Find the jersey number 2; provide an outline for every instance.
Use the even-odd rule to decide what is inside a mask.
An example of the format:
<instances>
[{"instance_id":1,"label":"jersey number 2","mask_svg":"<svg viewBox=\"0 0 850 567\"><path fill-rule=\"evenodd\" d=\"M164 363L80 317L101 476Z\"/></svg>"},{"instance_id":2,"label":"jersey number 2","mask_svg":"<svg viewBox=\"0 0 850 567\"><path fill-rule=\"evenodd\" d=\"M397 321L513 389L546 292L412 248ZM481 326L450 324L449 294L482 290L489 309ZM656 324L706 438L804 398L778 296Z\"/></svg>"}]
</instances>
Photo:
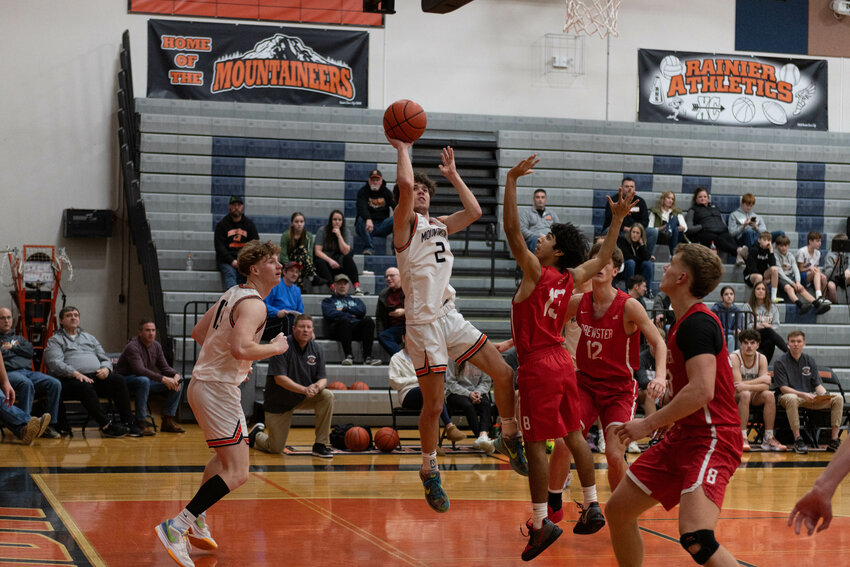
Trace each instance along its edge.
<instances>
[{"instance_id":1,"label":"jersey number 2","mask_svg":"<svg viewBox=\"0 0 850 567\"><path fill-rule=\"evenodd\" d=\"M435 258L437 263L441 263L447 260L439 255L445 252L445 243L437 241L433 244L441 249L437 250L439 251L434 252Z\"/></svg>"}]
</instances>

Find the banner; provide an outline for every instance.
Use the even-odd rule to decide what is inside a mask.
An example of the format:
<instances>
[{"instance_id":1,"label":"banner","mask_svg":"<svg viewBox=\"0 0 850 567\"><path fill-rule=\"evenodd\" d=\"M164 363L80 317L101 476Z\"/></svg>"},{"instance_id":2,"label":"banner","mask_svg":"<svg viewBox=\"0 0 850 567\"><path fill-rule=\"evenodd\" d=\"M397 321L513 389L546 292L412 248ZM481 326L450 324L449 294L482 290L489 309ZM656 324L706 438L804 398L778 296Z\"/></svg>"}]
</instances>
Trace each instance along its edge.
<instances>
[{"instance_id":1,"label":"banner","mask_svg":"<svg viewBox=\"0 0 850 567\"><path fill-rule=\"evenodd\" d=\"M827 60L779 58L663 51L640 49L638 55L639 81L639 101L638 120L642 122L669 122L731 126L749 126L827 131L828 127L827 112Z\"/></svg>"},{"instance_id":2,"label":"banner","mask_svg":"<svg viewBox=\"0 0 850 567\"><path fill-rule=\"evenodd\" d=\"M184 22L180 21L150 20L148 27L148 69L147 96L154 98L171 98L303 105L368 107L368 32Z\"/></svg>"}]
</instances>

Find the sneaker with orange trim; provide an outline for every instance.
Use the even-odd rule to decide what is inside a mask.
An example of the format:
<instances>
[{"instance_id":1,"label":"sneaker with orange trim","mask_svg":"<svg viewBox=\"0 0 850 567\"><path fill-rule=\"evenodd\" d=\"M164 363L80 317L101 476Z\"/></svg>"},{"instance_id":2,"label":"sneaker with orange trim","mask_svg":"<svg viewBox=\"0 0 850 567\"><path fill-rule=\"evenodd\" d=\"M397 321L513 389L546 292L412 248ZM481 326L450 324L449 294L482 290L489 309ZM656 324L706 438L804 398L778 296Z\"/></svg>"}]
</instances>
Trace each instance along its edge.
<instances>
[{"instance_id":1,"label":"sneaker with orange trim","mask_svg":"<svg viewBox=\"0 0 850 567\"><path fill-rule=\"evenodd\" d=\"M205 520L205 516L201 515L189 527L187 533L188 540L191 545L200 549L209 550L214 550L218 548L216 541L212 538L209 527Z\"/></svg>"}]
</instances>

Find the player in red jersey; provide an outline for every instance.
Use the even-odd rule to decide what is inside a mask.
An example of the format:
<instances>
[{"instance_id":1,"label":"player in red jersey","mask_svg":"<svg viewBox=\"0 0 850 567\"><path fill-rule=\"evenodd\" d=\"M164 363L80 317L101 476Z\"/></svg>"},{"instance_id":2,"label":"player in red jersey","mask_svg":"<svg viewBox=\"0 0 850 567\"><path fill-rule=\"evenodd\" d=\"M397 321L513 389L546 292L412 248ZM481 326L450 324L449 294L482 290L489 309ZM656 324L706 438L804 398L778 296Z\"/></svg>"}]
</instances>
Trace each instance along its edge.
<instances>
[{"instance_id":1,"label":"player in red jersey","mask_svg":"<svg viewBox=\"0 0 850 567\"><path fill-rule=\"evenodd\" d=\"M624 480L613 493L606 508L613 547L620 565L642 565L643 544L636 520L641 514L658 503L668 510L679 504L679 528L681 544L698 564L721 566L738 564L730 552L716 541L714 534L726 487L741 460L742 444L732 371L720 320L702 303L702 298L714 289L722 276L723 269L719 258L709 249L699 244L680 244L665 271L660 286L670 299L677 320L668 333L668 367L672 376L672 398L664 407L645 419L636 419L615 428L623 443L648 437L656 429L672 426L660 443L649 448L630 467Z\"/></svg>"},{"instance_id":2,"label":"player in red jersey","mask_svg":"<svg viewBox=\"0 0 850 567\"><path fill-rule=\"evenodd\" d=\"M547 518L548 465L545 446L547 438L562 438L576 456L576 464L585 498L581 520L576 524L575 533L594 533L605 524L596 498L594 466L589 447L581 434L577 411L573 404L576 396L576 383L570 354L562 347L566 308L574 285L580 285L600 270L615 248L620 224L633 205L633 193L621 194L616 204L608 198L613 215L612 227L597 258L584 263L587 241L577 228L569 224L554 224L550 233L539 238L535 253L530 252L520 231L516 197L517 178L531 173L539 160L533 155L509 170L505 187L503 224L508 243L524 275L512 301L511 323L512 335L519 361L518 377L521 423L526 446L533 511L528 544L522 554L522 559L527 561L537 556L561 535L562 530Z\"/></svg>"},{"instance_id":3,"label":"player in red jersey","mask_svg":"<svg viewBox=\"0 0 850 567\"><path fill-rule=\"evenodd\" d=\"M656 377L647 388L648 394L655 399L662 397L666 389L666 371L667 349L662 338L641 304L629 295L615 288L612 283L623 262L623 256L619 249L615 249L610 259L592 278L592 291L571 297L566 316L570 320L574 315L581 332L576 349L576 359L578 390L578 405L584 436L595 421L600 417L605 443L609 486L614 490L625 475L628 465L624 457L627 444L621 443L612 426L624 424L633 418L639 389L633 373L639 368L640 332L655 349ZM593 259L601 254L601 244L597 243L592 248L588 256ZM570 459L560 451L555 460Z\"/></svg>"}]
</instances>

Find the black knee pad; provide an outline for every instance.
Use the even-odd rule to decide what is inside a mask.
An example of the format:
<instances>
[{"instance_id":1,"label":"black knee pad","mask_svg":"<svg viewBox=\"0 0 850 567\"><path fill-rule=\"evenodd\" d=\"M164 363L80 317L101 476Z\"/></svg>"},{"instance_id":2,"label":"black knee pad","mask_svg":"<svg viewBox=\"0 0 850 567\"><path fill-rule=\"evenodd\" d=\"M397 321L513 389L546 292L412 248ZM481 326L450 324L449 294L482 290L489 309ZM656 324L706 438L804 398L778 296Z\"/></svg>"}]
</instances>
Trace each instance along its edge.
<instances>
[{"instance_id":1,"label":"black knee pad","mask_svg":"<svg viewBox=\"0 0 850 567\"><path fill-rule=\"evenodd\" d=\"M698 531L682 534L680 538L680 542L683 548L690 553L697 564L704 565L719 548L719 544L715 539L713 530L696 530ZM694 545L699 545L699 550L695 552L691 552L689 548Z\"/></svg>"}]
</instances>

